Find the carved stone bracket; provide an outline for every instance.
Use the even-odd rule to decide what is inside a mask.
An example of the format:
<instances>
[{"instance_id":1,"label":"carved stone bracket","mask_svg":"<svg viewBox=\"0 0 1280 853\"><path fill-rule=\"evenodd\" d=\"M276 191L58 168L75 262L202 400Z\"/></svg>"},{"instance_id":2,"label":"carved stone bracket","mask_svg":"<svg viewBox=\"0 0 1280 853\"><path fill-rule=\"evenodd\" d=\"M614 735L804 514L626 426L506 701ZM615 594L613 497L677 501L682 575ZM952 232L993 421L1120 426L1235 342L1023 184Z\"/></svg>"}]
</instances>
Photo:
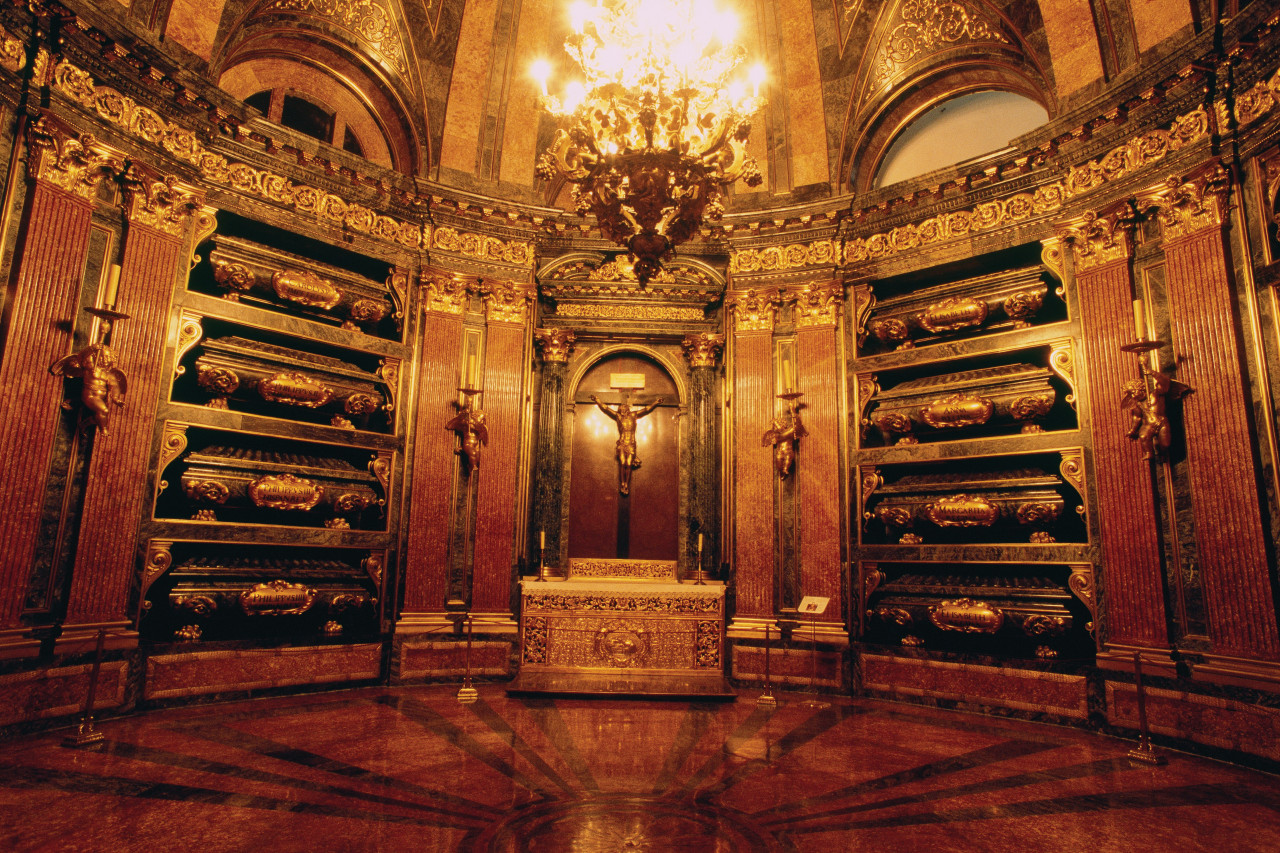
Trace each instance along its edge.
<instances>
[{"instance_id":1,"label":"carved stone bracket","mask_svg":"<svg viewBox=\"0 0 1280 853\"><path fill-rule=\"evenodd\" d=\"M1064 275L1063 240L1059 237L1050 237L1042 240L1041 262L1059 282L1063 281Z\"/></svg>"},{"instance_id":2,"label":"carved stone bracket","mask_svg":"<svg viewBox=\"0 0 1280 853\"><path fill-rule=\"evenodd\" d=\"M186 354L199 343L203 336L202 319L199 315L192 314L184 311L181 315L179 320L178 341L174 361L174 377L181 376L186 372L186 368L181 363Z\"/></svg>"},{"instance_id":3,"label":"carved stone bracket","mask_svg":"<svg viewBox=\"0 0 1280 853\"><path fill-rule=\"evenodd\" d=\"M1163 226L1165 240L1188 236L1208 228L1222 227L1226 196L1230 189L1230 176L1220 164L1215 164L1187 178L1171 176L1160 186L1151 188L1138 196L1138 208L1145 212L1154 212Z\"/></svg>"},{"instance_id":4,"label":"carved stone bracket","mask_svg":"<svg viewBox=\"0 0 1280 853\"><path fill-rule=\"evenodd\" d=\"M852 301L853 325L859 347L863 344L867 335L867 321L876 303L876 299L871 284L861 284L850 288L850 297Z\"/></svg>"},{"instance_id":5,"label":"carved stone bracket","mask_svg":"<svg viewBox=\"0 0 1280 853\"><path fill-rule=\"evenodd\" d=\"M381 590L382 579L386 562L386 553L378 551L371 551L367 557L361 561L361 566L373 582L376 589Z\"/></svg>"},{"instance_id":6,"label":"carved stone bracket","mask_svg":"<svg viewBox=\"0 0 1280 853\"><path fill-rule=\"evenodd\" d=\"M158 477L162 477L166 467L187 449L188 441L186 433L189 425L182 423L166 422L163 429L159 457L157 463ZM168 485L165 479L158 479L155 493L157 497Z\"/></svg>"},{"instance_id":7,"label":"carved stone bracket","mask_svg":"<svg viewBox=\"0 0 1280 853\"><path fill-rule=\"evenodd\" d=\"M574 330L559 328L534 329L533 337L544 362L549 363L567 363L575 345L576 335Z\"/></svg>"},{"instance_id":8,"label":"carved stone bracket","mask_svg":"<svg viewBox=\"0 0 1280 853\"><path fill-rule=\"evenodd\" d=\"M1083 451L1078 449L1060 451L1061 460L1059 470L1065 481L1069 483L1079 496L1082 504L1076 509L1082 516L1086 514L1087 499L1086 492L1086 471L1084 461Z\"/></svg>"},{"instance_id":9,"label":"carved stone bracket","mask_svg":"<svg viewBox=\"0 0 1280 853\"><path fill-rule=\"evenodd\" d=\"M781 302L781 296L776 287L730 291L726 293L725 304L733 313L737 333L757 331L772 331L777 309Z\"/></svg>"},{"instance_id":10,"label":"carved stone bracket","mask_svg":"<svg viewBox=\"0 0 1280 853\"><path fill-rule=\"evenodd\" d=\"M683 353L690 366L694 368L715 367L725 343L725 335L713 333L696 333L687 335L681 343Z\"/></svg>"},{"instance_id":11,"label":"carved stone bracket","mask_svg":"<svg viewBox=\"0 0 1280 853\"><path fill-rule=\"evenodd\" d=\"M1087 210L1079 217L1060 223L1059 227L1063 240L1071 247L1077 272L1092 269L1108 263L1130 257L1132 250L1132 233L1137 213L1128 201L1101 213Z\"/></svg>"},{"instance_id":12,"label":"carved stone bracket","mask_svg":"<svg viewBox=\"0 0 1280 853\"><path fill-rule=\"evenodd\" d=\"M1049 358L1049 368L1069 386L1071 392L1064 397L1065 402L1074 408L1076 403L1076 386L1074 374L1074 352L1071 339L1064 339L1052 342Z\"/></svg>"},{"instance_id":13,"label":"carved stone bracket","mask_svg":"<svg viewBox=\"0 0 1280 853\"><path fill-rule=\"evenodd\" d=\"M151 227L170 235L182 236L187 224L204 203L204 193L196 187L182 183L173 175L163 176L148 166L132 160L121 177L127 215L131 221Z\"/></svg>"},{"instance_id":14,"label":"carved stone bracket","mask_svg":"<svg viewBox=\"0 0 1280 853\"><path fill-rule=\"evenodd\" d=\"M123 168L123 156L120 152L99 144L92 135L79 133L48 114L42 114L28 126L28 173L36 178L85 199L93 198L102 179L118 175Z\"/></svg>"},{"instance_id":15,"label":"carved stone bracket","mask_svg":"<svg viewBox=\"0 0 1280 853\"><path fill-rule=\"evenodd\" d=\"M1070 564L1070 575L1068 579L1068 587L1084 605L1090 613L1091 621L1086 625L1086 629L1090 634L1094 634L1097 616L1094 577L1094 572L1092 564Z\"/></svg>"},{"instance_id":16,"label":"carved stone bracket","mask_svg":"<svg viewBox=\"0 0 1280 853\"><path fill-rule=\"evenodd\" d=\"M140 606L145 607L146 596L150 586L169 570L173 561L171 550L174 541L168 540L153 539L148 541L147 549L142 571L141 586L139 601L144 603Z\"/></svg>"}]
</instances>

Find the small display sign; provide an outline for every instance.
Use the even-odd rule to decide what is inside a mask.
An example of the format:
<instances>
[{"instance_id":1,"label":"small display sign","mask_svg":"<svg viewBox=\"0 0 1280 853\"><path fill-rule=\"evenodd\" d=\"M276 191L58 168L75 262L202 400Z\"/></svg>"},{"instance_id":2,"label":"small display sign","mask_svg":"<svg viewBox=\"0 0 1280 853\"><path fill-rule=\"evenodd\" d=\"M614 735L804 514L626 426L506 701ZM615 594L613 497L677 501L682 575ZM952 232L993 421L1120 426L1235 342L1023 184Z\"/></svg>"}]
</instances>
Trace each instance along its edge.
<instances>
[{"instance_id":1,"label":"small display sign","mask_svg":"<svg viewBox=\"0 0 1280 853\"><path fill-rule=\"evenodd\" d=\"M829 601L829 597L804 596L799 604L797 609L799 613L814 616L822 614L825 610Z\"/></svg>"},{"instance_id":2,"label":"small display sign","mask_svg":"<svg viewBox=\"0 0 1280 853\"><path fill-rule=\"evenodd\" d=\"M610 388L617 390L642 390L645 388L646 380L645 374L641 373L610 373Z\"/></svg>"}]
</instances>

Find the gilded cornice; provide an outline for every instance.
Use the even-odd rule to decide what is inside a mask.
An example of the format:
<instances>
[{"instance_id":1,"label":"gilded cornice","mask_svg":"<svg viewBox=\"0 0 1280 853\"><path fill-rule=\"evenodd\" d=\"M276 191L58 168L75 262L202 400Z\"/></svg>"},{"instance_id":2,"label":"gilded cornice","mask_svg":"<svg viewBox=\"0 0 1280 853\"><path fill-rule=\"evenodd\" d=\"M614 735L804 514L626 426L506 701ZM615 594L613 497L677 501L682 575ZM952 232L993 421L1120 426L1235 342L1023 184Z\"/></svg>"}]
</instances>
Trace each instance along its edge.
<instances>
[{"instance_id":1,"label":"gilded cornice","mask_svg":"<svg viewBox=\"0 0 1280 853\"><path fill-rule=\"evenodd\" d=\"M773 327L777 308L781 302L781 296L778 290L772 287L729 291L726 295L724 304L732 310L737 333L756 331L771 331Z\"/></svg>"},{"instance_id":2,"label":"gilded cornice","mask_svg":"<svg viewBox=\"0 0 1280 853\"><path fill-rule=\"evenodd\" d=\"M698 306L679 306L650 303L560 302L556 307L555 316L569 318L616 320L651 320L684 322L691 321L701 321L706 319L704 307Z\"/></svg>"},{"instance_id":3,"label":"gilded cornice","mask_svg":"<svg viewBox=\"0 0 1280 853\"><path fill-rule=\"evenodd\" d=\"M551 363L567 363L575 343L576 335L573 330L558 328L543 328L534 330L533 337L544 362Z\"/></svg>"},{"instance_id":4,"label":"gilded cornice","mask_svg":"<svg viewBox=\"0 0 1280 853\"><path fill-rule=\"evenodd\" d=\"M430 248L488 262L503 263L524 267L532 267L534 260L534 251L532 243L518 240L505 241L495 237L459 231L453 227L439 226L430 233Z\"/></svg>"},{"instance_id":5,"label":"gilded cornice","mask_svg":"<svg viewBox=\"0 0 1280 853\"><path fill-rule=\"evenodd\" d=\"M1235 94L1235 118L1240 127L1250 124L1276 109L1280 102L1280 70L1276 70L1268 80L1258 82L1250 88ZM1222 126L1226 127L1226 102L1218 102L1219 118Z\"/></svg>"},{"instance_id":6,"label":"gilded cornice","mask_svg":"<svg viewBox=\"0 0 1280 853\"><path fill-rule=\"evenodd\" d=\"M536 289L530 284L499 280L483 279L479 289L485 303L488 321L492 322L522 324L525 320L530 302L536 295Z\"/></svg>"},{"instance_id":7,"label":"gilded cornice","mask_svg":"<svg viewBox=\"0 0 1280 853\"><path fill-rule=\"evenodd\" d=\"M838 240L825 239L807 243L798 243L754 249L740 249L732 253L728 272L736 274L781 271L819 266L831 266L838 263L841 252L841 244Z\"/></svg>"},{"instance_id":8,"label":"gilded cornice","mask_svg":"<svg viewBox=\"0 0 1280 853\"><path fill-rule=\"evenodd\" d=\"M475 288L475 280L448 273L432 271L424 271L420 278L424 311L431 313L451 315L459 315L463 313L470 294Z\"/></svg>"},{"instance_id":9,"label":"gilded cornice","mask_svg":"<svg viewBox=\"0 0 1280 853\"><path fill-rule=\"evenodd\" d=\"M1139 209L1145 212L1154 211L1162 225L1165 240L1188 236L1206 229L1221 227L1223 223L1224 198L1230 187L1230 177L1220 164L1215 165L1186 179L1172 175L1160 186L1154 187L1139 195L1137 203Z\"/></svg>"},{"instance_id":10,"label":"gilded cornice","mask_svg":"<svg viewBox=\"0 0 1280 853\"><path fill-rule=\"evenodd\" d=\"M866 237L849 239L844 244L844 264L853 264L890 257L896 254L1006 226L1058 211L1067 202L1150 166L1172 153L1209 137L1208 114L1200 107L1174 120L1167 129L1156 128L1145 132L1110 150L1106 155L1070 169L1065 179L1041 185L1034 190L987 202L968 209L943 214Z\"/></svg>"},{"instance_id":11,"label":"gilded cornice","mask_svg":"<svg viewBox=\"0 0 1280 853\"><path fill-rule=\"evenodd\" d=\"M151 169L138 163L130 163L121 178L127 215L131 221L151 227L174 236L182 236L187 223L204 202L204 194L197 188L179 182L176 176L162 176Z\"/></svg>"},{"instance_id":12,"label":"gilded cornice","mask_svg":"<svg viewBox=\"0 0 1280 853\"><path fill-rule=\"evenodd\" d=\"M681 344L683 353L690 366L694 368L715 367L725 343L725 335L713 333L697 333L686 335Z\"/></svg>"},{"instance_id":13,"label":"gilded cornice","mask_svg":"<svg viewBox=\"0 0 1280 853\"><path fill-rule=\"evenodd\" d=\"M85 199L93 198L102 179L116 176L123 168L123 156L120 152L99 144L91 134L81 134L47 114L42 114L28 126L27 134L29 147L28 162L29 174L39 181L45 182Z\"/></svg>"},{"instance_id":14,"label":"gilded cornice","mask_svg":"<svg viewBox=\"0 0 1280 853\"><path fill-rule=\"evenodd\" d=\"M1077 272L1093 269L1107 263L1128 258L1132 248L1132 232L1136 216L1132 206L1126 202L1103 214L1088 210L1080 216L1059 224L1062 239L1071 247Z\"/></svg>"},{"instance_id":15,"label":"gilded cornice","mask_svg":"<svg viewBox=\"0 0 1280 853\"><path fill-rule=\"evenodd\" d=\"M844 298L843 282L836 281L823 284L808 283L798 287L789 288L785 291L784 300L795 304L795 321L797 328L829 326L834 327L838 321Z\"/></svg>"}]
</instances>

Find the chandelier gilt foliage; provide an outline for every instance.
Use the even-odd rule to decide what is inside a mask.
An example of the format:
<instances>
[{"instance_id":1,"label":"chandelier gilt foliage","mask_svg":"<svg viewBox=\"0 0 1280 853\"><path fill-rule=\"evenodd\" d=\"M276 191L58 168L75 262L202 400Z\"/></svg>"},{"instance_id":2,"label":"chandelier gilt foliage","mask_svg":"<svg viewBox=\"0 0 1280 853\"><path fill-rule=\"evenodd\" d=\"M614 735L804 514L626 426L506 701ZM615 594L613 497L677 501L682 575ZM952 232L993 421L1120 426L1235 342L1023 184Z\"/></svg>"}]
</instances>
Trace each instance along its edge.
<instances>
[{"instance_id":1,"label":"chandelier gilt foliage","mask_svg":"<svg viewBox=\"0 0 1280 853\"><path fill-rule=\"evenodd\" d=\"M722 188L740 178L752 188L763 180L756 162L744 152L751 128L748 117L764 105L758 91L765 72L758 64L746 79L732 78L747 52L733 41L738 24L732 14L715 10L711 0L597 0L598 6L579 1L570 8L573 29L564 46L580 68L583 79L568 83L561 98L546 94L550 65L541 60L532 71L542 84L543 104L562 123L554 141L538 161L538 176L549 181L561 176L574 184L575 208L580 215L594 214L603 235L629 249L639 283L644 286L678 245L693 237L705 219L717 219L723 213Z\"/></svg>"}]
</instances>

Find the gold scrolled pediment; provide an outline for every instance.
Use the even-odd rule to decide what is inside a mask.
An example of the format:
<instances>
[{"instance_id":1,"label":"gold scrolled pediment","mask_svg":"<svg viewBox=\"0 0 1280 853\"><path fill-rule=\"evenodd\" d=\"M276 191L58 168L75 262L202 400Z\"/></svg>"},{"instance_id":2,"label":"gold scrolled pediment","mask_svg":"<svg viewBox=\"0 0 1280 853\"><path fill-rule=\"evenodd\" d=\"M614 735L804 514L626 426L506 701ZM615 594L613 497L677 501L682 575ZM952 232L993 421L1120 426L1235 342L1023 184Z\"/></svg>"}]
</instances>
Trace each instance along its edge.
<instances>
[{"instance_id":1,"label":"gold scrolled pediment","mask_svg":"<svg viewBox=\"0 0 1280 853\"><path fill-rule=\"evenodd\" d=\"M316 590L300 583L290 583L282 579L278 579L269 582L257 584L239 595L240 606L246 615L298 615L306 612L314 605L317 595Z\"/></svg>"},{"instance_id":2,"label":"gold scrolled pediment","mask_svg":"<svg viewBox=\"0 0 1280 853\"><path fill-rule=\"evenodd\" d=\"M333 390L317 380L297 372L282 372L258 381L257 389L261 397L269 402L312 408L319 408L329 403L333 396Z\"/></svg>"},{"instance_id":3,"label":"gold scrolled pediment","mask_svg":"<svg viewBox=\"0 0 1280 853\"><path fill-rule=\"evenodd\" d=\"M331 311L342 298L342 292L329 281L310 271L302 270L279 270L272 277L272 287L279 298L307 306Z\"/></svg>"},{"instance_id":4,"label":"gold scrolled pediment","mask_svg":"<svg viewBox=\"0 0 1280 853\"><path fill-rule=\"evenodd\" d=\"M936 525L946 527L961 527L992 526L1001 518L1001 510L999 506L988 499L964 494L958 494L940 498L925 505L924 510L926 517Z\"/></svg>"},{"instance_id":5,"label":"gold scrolled pediment","mask_svg":"<svg viewBox=\"0 0 1280 853\"><path fill-rule=\"evenodd\" d=\"M1003 627L1005 619L1003 611L987 603L967 598L952 600L945 600L929 608L930 621L940 630L967 633L995 634Z\"/></svg>"},{"instance_id":6,"label":"gold scrolled pediment","mask_svg":"<svg viewBox=\"0 0 1280 853\"><path fill-rule=\"evenodd\" d=\"M988 423L994 412L994 402L978 395L955 394L932 402L921 408L920 415L927 425L937 428L955 428Z\"/></svg>"},{"instance_id":7,"label":"gold scrolled pediment","mask_svg":"<svg viewBox=\"0 0 1280 853\"><path fill-rule=\"evenodd\" d=\"M287 510L305 511L314 508L323 497L323 488L311 481L297 477L291 474L281 474L263 477L251 483L247 489L250 500L259 507Z\"/></svg>"}]
</instances>

